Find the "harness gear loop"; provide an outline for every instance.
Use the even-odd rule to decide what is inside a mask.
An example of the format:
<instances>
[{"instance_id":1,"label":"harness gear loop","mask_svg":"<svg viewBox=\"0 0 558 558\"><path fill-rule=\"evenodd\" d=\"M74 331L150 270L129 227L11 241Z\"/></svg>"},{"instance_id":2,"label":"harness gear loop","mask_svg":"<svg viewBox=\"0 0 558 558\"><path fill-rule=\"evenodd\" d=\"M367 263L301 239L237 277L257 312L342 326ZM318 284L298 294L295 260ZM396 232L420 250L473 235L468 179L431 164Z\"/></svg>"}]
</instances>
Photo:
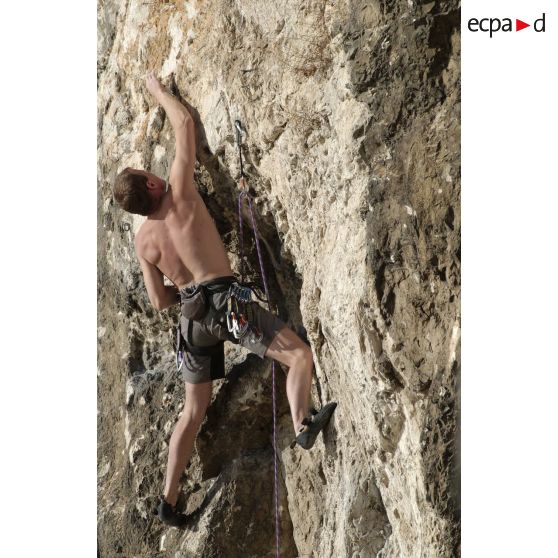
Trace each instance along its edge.
<instances>
[{"instance_id":1,"label":"harness gear loop","mask_svg":"<svg viewBox=\"0 0 558 558\"><path fill-rule=\"evenodd\" d=\"M226 313L228 330L233 334L236 339L241 339L250 331L254 332L255 337L259 336L259 331L253 322L252 301L252 289L246 285L235 282L231 284L227 297L227 311Z\"/></svg>"}]
</instances>

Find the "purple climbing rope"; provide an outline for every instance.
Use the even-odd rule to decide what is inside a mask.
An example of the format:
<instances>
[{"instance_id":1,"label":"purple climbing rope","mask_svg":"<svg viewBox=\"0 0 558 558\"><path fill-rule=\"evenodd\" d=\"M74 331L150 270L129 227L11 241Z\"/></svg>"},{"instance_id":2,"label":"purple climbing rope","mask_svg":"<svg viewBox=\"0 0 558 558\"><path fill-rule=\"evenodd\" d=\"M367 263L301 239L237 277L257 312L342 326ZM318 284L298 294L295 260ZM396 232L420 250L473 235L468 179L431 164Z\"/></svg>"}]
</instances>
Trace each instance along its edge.
<instances>
[{"instance_id":1,"label":"purple climbing rope","mask_svg":"<svg viewBox=\"0 0 558 558\"><path fill-rule=\"evenodd\" d=\"M275 361L272 361L272 389L273 411L273 440L274 462L274 496L275 520L276 558L280 558L280 529L279 496L278 487L279 483L277 439L277 418ZM239 236L241 264L240 262L241 278L242 283L244 279L244 255L243 232L242 205L242 198L246 197L248 200L254 236L266 298L268 302L268 308L271 312L271 300L268 288L259 241L259 236L252 203L252 199L246 191L241 191L239 195L238 204L240 234Z\"/></svg>"},{"instance_id":2,"label":"purple climbing rope","mask_svg":"<svg viewBox=\"0 0 558 558\"><path fill-rule=\"evenodd\" d=\"M239 226L240 232L239 236L240 250L240 272L241 282L245 281L244 280L244 251L243 234L243 230L242 203L242 199L244 192L239 193L238 204Z\"/></svg>"}]
</instances>

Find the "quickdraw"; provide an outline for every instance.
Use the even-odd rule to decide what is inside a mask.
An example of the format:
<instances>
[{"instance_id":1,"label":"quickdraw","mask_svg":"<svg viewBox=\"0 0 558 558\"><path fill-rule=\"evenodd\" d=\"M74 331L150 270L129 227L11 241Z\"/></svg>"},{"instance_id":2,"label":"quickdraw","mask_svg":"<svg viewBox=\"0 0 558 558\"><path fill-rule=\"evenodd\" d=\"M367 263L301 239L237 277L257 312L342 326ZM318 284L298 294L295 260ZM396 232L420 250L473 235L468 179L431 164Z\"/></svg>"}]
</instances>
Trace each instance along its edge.
<instances>
[{"instance_id":1,"label":"quickdraw","mask_svg":"<svg viewBox=\"0 0 558 558\"><path fill-rule=\"evenodd\" d=\"M177 328L176 351L176 363L177 371L180 372L185 360L186 355L182 347L181 328L179 324Z\"/></svg>"},{"instance_id":2,"label":"quickdraw","mask_svg":"<svg viewBox=\"0 0 558 558\"><path fill-rule=\"evenodd\" d=\"M255 326L253 317L252 306L252 289L245 285L241 285L235 282L230 286L227 298L227 308L226 315L228 331L231 332L236 339L242 339L250 332L252 333L251 342L259 342L263 337L263 333Z\"/></svg>"}]
</instances>

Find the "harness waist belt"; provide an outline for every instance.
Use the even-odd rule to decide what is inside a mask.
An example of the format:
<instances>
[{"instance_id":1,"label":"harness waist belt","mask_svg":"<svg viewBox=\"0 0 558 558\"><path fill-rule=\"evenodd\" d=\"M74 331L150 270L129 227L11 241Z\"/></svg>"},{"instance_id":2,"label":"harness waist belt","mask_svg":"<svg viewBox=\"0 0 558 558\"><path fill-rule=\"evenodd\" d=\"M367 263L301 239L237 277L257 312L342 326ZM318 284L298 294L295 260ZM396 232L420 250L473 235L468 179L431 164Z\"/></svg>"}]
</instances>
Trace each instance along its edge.
<instances>
[{"instance_id":1,"label":"harness waist belt","mask_svg":"<svg viewBox=\"0 0 558 558\"><path fill-rule=\"evenodd\" d=\"M237 280L234 278L226 282L220 280L217 282L209 284L201 284L205 290L211 294L225 292L229 290L231 284Z\"/></svg>"},{"instance_id":2,"label":"harness waist belt","mask_svg":"<svg viewBox=\"0 0 558 558\"><path fill-rule=\"evenodd\" d=\"M233 276L225 276L210 280L201 282L197 284L193 284L187 287L184 287L180 292L184 291L185 292L193 290L197 287L201 287L211 293L216 293L228 291L231 284L238 280Z\"/></svg>"}]
</instances>

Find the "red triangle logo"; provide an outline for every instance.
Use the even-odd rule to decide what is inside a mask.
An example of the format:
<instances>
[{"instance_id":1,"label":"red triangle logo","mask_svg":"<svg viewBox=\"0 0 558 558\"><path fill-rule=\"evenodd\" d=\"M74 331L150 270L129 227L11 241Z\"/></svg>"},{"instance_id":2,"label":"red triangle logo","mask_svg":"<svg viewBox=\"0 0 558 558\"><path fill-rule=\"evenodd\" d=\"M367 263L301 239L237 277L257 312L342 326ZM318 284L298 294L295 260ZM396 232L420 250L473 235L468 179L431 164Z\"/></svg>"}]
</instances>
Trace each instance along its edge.
<instances>
[{"instance_id":1,"label":"red triangle logo","mask_svg":"<svg viewBox=\"0 0 558 558\"><path fill-rule=\"evenodd\" d=\"M522 21L523 20L516 19L516 31L519 31L526 28L530 26L531 25Z\"/></svg>"}]
</instances>

